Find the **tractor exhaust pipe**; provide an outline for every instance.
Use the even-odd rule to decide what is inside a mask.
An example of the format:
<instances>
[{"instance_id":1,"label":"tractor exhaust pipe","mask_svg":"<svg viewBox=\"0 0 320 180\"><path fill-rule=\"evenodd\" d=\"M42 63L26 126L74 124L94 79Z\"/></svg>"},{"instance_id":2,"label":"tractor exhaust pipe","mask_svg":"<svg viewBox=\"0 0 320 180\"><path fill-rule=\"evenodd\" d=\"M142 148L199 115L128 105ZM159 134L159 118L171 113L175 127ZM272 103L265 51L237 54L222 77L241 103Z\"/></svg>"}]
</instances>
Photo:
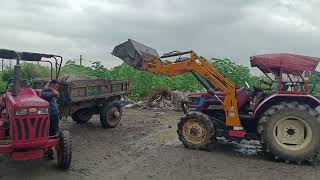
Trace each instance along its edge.
<instances>
[{"instance_id":1,"label":"tractor exhaust pipe","mask_svg":"<svg viewBox=\"0 0 320 180\"><path fill-rule=\"evenodd\" d=\"M19 94L21 85L20 82L21 84L21 68L20 63L19 63L21 59L22 53L18 52L17 54L17 58L16 65L14 67L14 74L13 89L12 94L13 96L17 96Z\"/></svg>"},{"instance_id":2,"label":"tractor exhaust pipe","mask_svg":"<svg viewBox=\"0 0 320 180\"><path fill-rule=\"evenodd\" d=\"M12 95L15 96L17 96L19 94L21 85L20 86L21 78L21 67L18 63L18 65L15 65L14 68L14 75L13 90Z\"/></svg>"},{"instance_id":3,"label":"tractor exhaust pipe","mask_svg":"<svg viewBox=\"0 0 320 180\"><path fill-rule=\"evenodd\" d=\"M116 46L115 47L111 54L121 59L126 63L131 66L137 69L141 70L145 59L155 58L159 56L156 50L143 44L142 44L131 39L127 39L129 40Z\"/></svg>"}]
</instances>

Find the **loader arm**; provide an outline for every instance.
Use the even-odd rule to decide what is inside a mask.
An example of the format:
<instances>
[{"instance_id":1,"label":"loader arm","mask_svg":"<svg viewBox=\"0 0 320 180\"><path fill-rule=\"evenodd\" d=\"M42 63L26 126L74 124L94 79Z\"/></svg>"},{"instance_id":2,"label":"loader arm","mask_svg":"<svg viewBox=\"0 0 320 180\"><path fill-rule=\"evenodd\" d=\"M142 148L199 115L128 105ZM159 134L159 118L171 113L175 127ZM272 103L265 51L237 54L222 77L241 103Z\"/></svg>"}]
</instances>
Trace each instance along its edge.
<instances>
[{"instance_id":1,"label":"loader arm","mask_svg":"<svg viewBox=\"0 0 320 180\"><path fill-rule=\"evenodd\" d=\"M152 48L140 43L130 39L122 44L117 45L114 49L112 53L113 55L118 57L131 66L137 69L155 74L161 74L169 76L175 76L184 74L191 73L199 75L205 79L214 86L223 91L226 95L223 104L223 108L225 112L226 118L226 126L241 127L238 111L238 107L236 96L236 85L232 82L223 76L224 75L220 72L205 59L205 58L197 56L195 52L191 51L185 52L174 52L166 54L160 57L159 56L156 50ZM173 62L168 61L164 61L161 59L172 57L176 57L179 56L177 60ZM190 55L186 58L179 58L183 55ZM207 87L206 86L207 90L211 87Z\"/></svg>"},{"instance_id":2,"label":"loader arm","mask_svg":"<svg viewBox=\"0 0 320 180\"><path fill-rule=\"evenodd\" d=\"M144 60L143 65L141 70L150 72L154 74L160 74L170 76L175 76L184 74L192 72L196 73L206 79L216 87L221 90L226 94L223 104L223 107L226 114L226 125L231 126L241 127L238 112L237 102L236 97L236 85L232 82L223 76L223 74L221 73L204 58L198 56L194 51L190 51L186 54L190 54L189 58L181 60L182 61L178 60L174 62L163 62L159 57L147 59ZM165 57L170 57L179 56L187 53L185 52L181 53L176 53L169 56L162 56Z\"/></svg>"}]
</instances>

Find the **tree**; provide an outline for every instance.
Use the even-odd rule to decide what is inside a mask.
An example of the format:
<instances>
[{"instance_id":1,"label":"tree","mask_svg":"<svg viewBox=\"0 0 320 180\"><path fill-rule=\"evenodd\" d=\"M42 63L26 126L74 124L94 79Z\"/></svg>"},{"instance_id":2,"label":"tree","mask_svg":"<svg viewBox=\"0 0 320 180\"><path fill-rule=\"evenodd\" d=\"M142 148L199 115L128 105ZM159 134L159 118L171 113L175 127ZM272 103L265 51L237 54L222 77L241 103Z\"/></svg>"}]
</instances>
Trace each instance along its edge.
<instances>
[{"instance_id":1,"label":"tree","mask_svg":"<svg viewBox=\"0 0 320 180\"><path fill-rule=\"evenodd\" d=\"M319 83L318 83L320 80L320 72L316 72L318 71L314 72L310 76L308 85L309 93L315 96L320 96L320 90Z\"/></svg>"},{"instance_id":2,"label":"tree","mask_svg":"<svg viewBox=\"0 0 320 180\"><path fill-rule=\"evenodd\" d=\"M250 72L249 68L245 66L236 64L229 59L218 59L214 58L209 61L218 71L219 71L224 74L224 76L230 80L230 81L234 82L237 86L242 87L246 86L245 82L246 82L251 86L259 86L259 77L255 76L253 76Z\"/></svg>"}]
</instances>

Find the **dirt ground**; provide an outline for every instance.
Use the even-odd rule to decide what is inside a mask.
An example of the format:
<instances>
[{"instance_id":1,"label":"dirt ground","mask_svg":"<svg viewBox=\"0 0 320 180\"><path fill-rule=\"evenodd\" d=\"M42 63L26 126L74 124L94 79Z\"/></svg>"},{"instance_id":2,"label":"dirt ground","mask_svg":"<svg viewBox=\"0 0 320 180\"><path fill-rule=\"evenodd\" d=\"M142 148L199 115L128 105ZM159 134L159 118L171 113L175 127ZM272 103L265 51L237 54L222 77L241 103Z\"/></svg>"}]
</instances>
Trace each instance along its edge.
<instances>
[{"instance_id":1,"label":"dirt ground","mask_svg":"<svg viewBox=\"0 0 320 180\"><path fill-rule=\"evenodd\" d=\"M160 112L148 110L129 109L125 109L123 118L121 123L116 129L104 129L100 128L98 117L94 117L89 123L81 125L76 124L70 120L62 122L62 127L71 130L73 137L73 157L71 169L64 171L56 170L56 162L42 159L22 162L13 161L6 157L0 156L0 180L68 180L91 179L102 180L117 179L126 180L157 179L188 180L194 179L198 180L211 179L257 179L261 180L268 179L277 179L281 180L288 179L304 179L306 180L319 179L320 175L320 166L286 164L282 162L274 162L257 153L259 146L257 142L245 142L239 145L231 144L216 145L209 151L197 151L184 148L182 144L177 140L176 133L176 123L182 113L180 112Z\"/></svg>"}]
</instances>

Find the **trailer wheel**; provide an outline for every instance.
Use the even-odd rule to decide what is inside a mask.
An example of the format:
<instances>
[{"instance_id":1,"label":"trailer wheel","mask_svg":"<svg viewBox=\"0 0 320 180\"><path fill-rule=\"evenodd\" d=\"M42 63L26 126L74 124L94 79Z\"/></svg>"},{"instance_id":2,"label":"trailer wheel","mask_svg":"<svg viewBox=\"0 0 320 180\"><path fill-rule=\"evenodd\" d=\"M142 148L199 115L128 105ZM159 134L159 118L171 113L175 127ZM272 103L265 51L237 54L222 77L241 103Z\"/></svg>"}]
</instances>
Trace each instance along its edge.
<instances>
[{"instance_id":1,"label":"trailer wheel","mask_svg":"<svg viewBox=\"0 0 320 180\"><path fill-rule=\"evenodd\" d=\"M61 131L59 134L59 136L60 140L59 145L57 148L57 158L58 168L61 169L67 169L70 167L72 155L72 154L71 135L69 131Z\"/></svg>"},{"instance_id":2,"label":"trailer wheel","mask_svg":"<svg viewBox=\"0 0 320 180\"><path fill-rule=\"evenodd\" d=\"M79 124L82 124L88 122L92 117L94 113L93 112L91 109L85 108L87 109L81 109L72 114L71 115L71 116L73 120L74 121Z\"/></svg>"},{"instance_id":3,"label":"trailer wheel","mask_svg":"<svg viewBox=\"0 0 320 180\"><path fill-rule=\"evenodd\" d=\"M182 116L179 123L178 124L178 129L177 131L179 139L187 148L196 149L207 149L208 145L214 141L215 139L215 130L214 126L212 122L208 117L208 116L200 112L189 112Z\"/></svg>"},{"instance_id":4,"label":"trailer wheel","mask_svg":"<svg viewBox=\"0 0 320 180\"><path fill-rule=\"evenodd\" d=\"M121 105L119 101L111 101L113 102L106 103L102 108L100 114L100 118L101 126L104 128L112 128L116 127L119 123L121 119L122 115L122 109Z\"/></svg>"},{"instance_id":5,"label":"trailer wheel","mask_svg":"<svg viewBox=\"0 0 320 180\"><path fill-rule=\"evenodd\" d=\"M292 102L288 103L283 103L275 105L268 109L259 120L258 131L261 143L265 151L270 154L276 159L281 159L287 162L293 161L299 163L302 161L315 161L320 151L320 121L318 112L313 109L308 105L304 104L299 104L296 102Z\"/></svg>"}]
</instances>

